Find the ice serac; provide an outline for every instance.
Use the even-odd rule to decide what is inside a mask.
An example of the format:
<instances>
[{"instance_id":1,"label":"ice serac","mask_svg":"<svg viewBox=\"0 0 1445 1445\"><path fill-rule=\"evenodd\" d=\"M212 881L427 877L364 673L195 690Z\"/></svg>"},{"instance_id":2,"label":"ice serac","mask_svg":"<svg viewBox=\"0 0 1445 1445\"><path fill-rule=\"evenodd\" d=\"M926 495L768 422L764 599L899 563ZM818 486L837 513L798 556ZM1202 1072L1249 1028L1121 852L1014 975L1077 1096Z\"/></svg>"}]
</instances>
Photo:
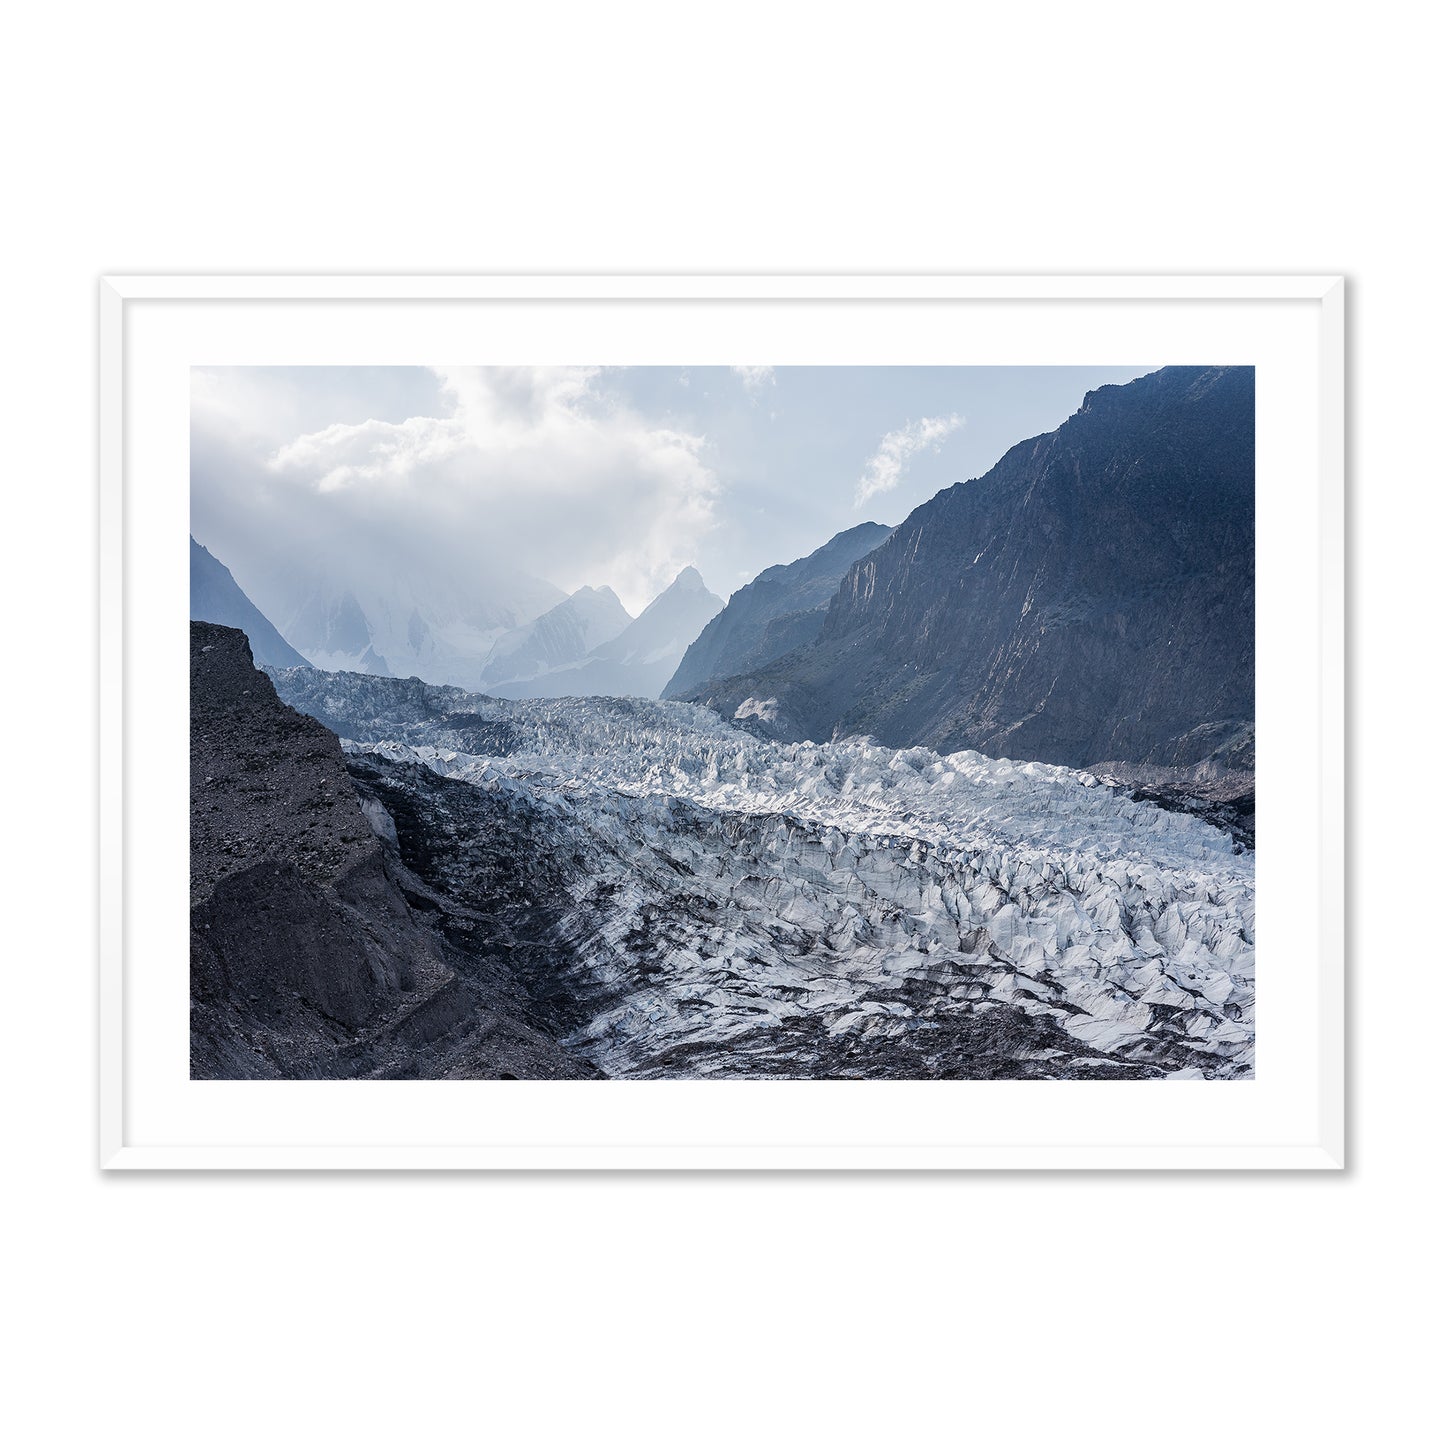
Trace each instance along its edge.
<instances>
[{"instance_id":1,"label":"ice serac","mask_svg":"<svg viewBox=\"0 0 1445 1445\"><path fill-rule=\"evenodd\" d=\"M1184 365L1088 393L1078 411L1054 432L1015 445L984 477L948 488L915 510L882 545L848 568L816 641L767 665L687 689L685 695L732 718L749 705L771 707L773 735L819 739L868 734L894 746L923 745L1088 767L1107 760L1153 768L1251 774L1253 769L1254 661L1254 369Z\"/></svg>"},{"instance_id":2,"label":"ice serac","mask_svg":"<svg viewBox=\"0 0 1445 1445\"><path fill-rule=\"evenodd\" d=\"M280 702L270 678L256 670L243 632L206 623L191 623L191 788L190 809L191 1073L194 1078L469 1077L586 1077L596 1070L561 1045L548 1008L495 950L469 946L470 913L445 907L404 867L395 851L395 828L381 802L352 782L335 734ZM288 675L329 675L303 665Z\"/></svg>"},{"instance_id":3,"label":"ice serac","mask_svg":"<svg viewBox=\"0 0 1445 1445\"><path fill-rule=\"evenodd\" d=\"M809 555L788 564L770 567L732 595L724 609L709 622L687 651L661 696L675 698L713 678L726 678L763 665L816 639L826 615L827 607L848 567L885 541L891 529L870 521L839 534Z\"/></svg>"},{"instance_id":4,"label":"ice serac","mask_svg":"<svg viewBox=\"0 0 1445 1445\"><path fill-rule=\"evenodd\" d=\"M345 738L353 775L395 822L400 858L448 908L464 906L528 968L549 978L570 1025L564 1042L609 1075L642 1078L1237 1078L1252 1074L1254 1055L1254 856L1204 818L1160 808L1087 774L1048 764L1007 762L970 751L895 750L861 738L823 744L758 738L695 704L597 698L508 702L417 682L290 670L274 674L282 696Z\"/></svg>"},{"instance_id":5,"label":"ice serac","mask_svg":"<svg viewBox=\"0 0 1445 1445\"><path fill-rule=\"evenodd\" d=\"M533 621L507 633L494 644L480 672L480 686L485 692L504 684L524 682L556 669L581 663L593 649L616 638L633 620L610 587L584 587Z\"/></svg>"},{"instance_id":6,"label":"ice serac","mask_svg":"<svg viewBox=\"0 0 1445 1445\"><path fill-rule=\"evenodd\" d=\"M595 695L655 699L674 672L691 642L723 607L723 601L708 590L696 568L689 566L634 620L613 638L591 649L581 661L557 666L542 674L491 687L487 690L505 698L534 698Z\"/></svg>"},{"instance_id":7,"label":"ice serac","mask_svg":"<svg viewBox=\"0 0 1445 1445\"><path fill-rule=\"evenodd\" d=\"M307 661L260 611L235 581L229 569L192 537L190 541L190 618L237 628L245 633L257 663L279 667L306 665Z\"/></svg>"}]
</instances>

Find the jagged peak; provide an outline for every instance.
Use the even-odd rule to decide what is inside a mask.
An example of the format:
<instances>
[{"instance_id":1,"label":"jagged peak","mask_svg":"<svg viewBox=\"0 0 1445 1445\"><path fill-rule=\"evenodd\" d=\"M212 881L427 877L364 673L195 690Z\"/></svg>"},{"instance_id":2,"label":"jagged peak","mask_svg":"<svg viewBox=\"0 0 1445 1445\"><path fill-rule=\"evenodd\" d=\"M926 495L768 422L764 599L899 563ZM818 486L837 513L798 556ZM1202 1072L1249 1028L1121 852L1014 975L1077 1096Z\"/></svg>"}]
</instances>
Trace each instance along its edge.
<instances>
[{"instance_id":1,"label":"jagged peak","mask_svg":"<svg viewBox=\"0 0 1445 1445\"><path fill-rule=\"evenodd\" d=\"M724 604L723 599L719 598L708 589L696 566L688 565L679 572L673 582L661 591L643 610L642 617L662 606L668 606L675 602L712 599L720 611Z\"/></svg>"}]
</instances>

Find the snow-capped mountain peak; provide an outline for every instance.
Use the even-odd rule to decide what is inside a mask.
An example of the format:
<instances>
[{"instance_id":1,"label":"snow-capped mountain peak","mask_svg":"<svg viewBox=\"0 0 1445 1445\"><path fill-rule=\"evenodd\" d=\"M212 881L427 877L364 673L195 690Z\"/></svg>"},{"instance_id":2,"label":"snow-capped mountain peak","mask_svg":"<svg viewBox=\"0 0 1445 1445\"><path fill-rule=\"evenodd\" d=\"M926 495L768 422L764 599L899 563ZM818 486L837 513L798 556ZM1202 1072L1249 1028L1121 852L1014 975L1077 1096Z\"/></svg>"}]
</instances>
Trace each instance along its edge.
<instances>
[{"instance_id":1,"label":"snow-capped mountain peak","mask_svg":"<svg viewBox=\"0 0 1445 1445\"><path fill-rule=\"evenodd\" d=\"M689 566L681 571L673 582L648 605L636 620L612 641L597 651L597 657L656 668L670 658L673 671L687 648L702 629L723 607L723 601L708 590L696 568ZM656 688L630 693L637 696L657 696L671 675L671 670L658 683Z\"/></svg>"},{"instance_id":2,"label":"snow-capped mountain peak","mask_svg":"<svg viewBox=\"0 0 1445 1445\"><path fill-rule=\"evenodd\" d=\"M619 635L633 620L610 587L585 586L534 620L504 634L493 645L480 671L480 684L484 689L514 683L520 683L581 662L589 652Z\"/></svg>"},{"instance_id":3,"label":"snow-capped mountain peak","mask_svg":"<svg viewBox=\"0 0 1445 1445\"><path fill-rule=\"evenodd\" d=\"M657 698L692 641L725 604L709 591L696 568L688 565L635 619L630 619L607 638L570 658L527 672L499 654L489 657L482 684L485 690L503 697L601 696ZM582 589L553 612L580 623L583 618L628 618L610 588ZM531 642L517 642L519 654L535 649ZM545 618L537 621L537 636L542 635Z\"/></svg>"},{"instance_id":4,"label":"snow-capped mountain peak","mask_svg":"<svg viewBox=\"0 0 1445 1445\"><path fill-rule=\"evenodd\" d=\"M680 571L666 592L670 592L676 589L686 592L706 592L707 588L699 571L693 565L688 565Z\"/></svg>"},{"instance_id":5,"label":"snow-capped mountain peak","mask_svg":"<svg viewBox=\"0 0 1445 1445\"><path fill-rule=\"evenodd\" d=\"M434 683L475 686L482 661L501 637L534 619L563 599L557 587L527 575L429 573L419 568L374 572L348 579L330 576L316 579L299 598L285 625L300 650L315 664L327 670L355 669L378 674L419 677Z\"/></svg>"}]
</instances>

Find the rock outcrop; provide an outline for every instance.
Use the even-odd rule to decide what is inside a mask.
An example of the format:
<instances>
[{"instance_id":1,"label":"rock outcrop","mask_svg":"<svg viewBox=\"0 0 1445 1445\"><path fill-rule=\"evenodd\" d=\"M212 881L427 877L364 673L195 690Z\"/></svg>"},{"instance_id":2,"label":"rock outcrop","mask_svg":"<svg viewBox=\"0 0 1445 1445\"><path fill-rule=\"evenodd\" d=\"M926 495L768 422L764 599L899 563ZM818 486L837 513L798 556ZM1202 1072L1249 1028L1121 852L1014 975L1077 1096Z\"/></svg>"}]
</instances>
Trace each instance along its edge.
<instances>
[{"instance_id":1,"label":"rock outcrop","mask_svg":"<svg viewBox=\"0 0 1445 1445\"><path fill-rule=\"evenodd\" d=\"M354 786L335 734L280 702L270 678L255 669L245 635L236 629L196 622L191 627L191 1066L195 1078L313 1078L359 1076L580 1077L595 1071L564 1051L530 993L491 956L484 941L470 951L458 947L435 922L443 913L425 885L410 875L395 852L395 829L379 801Z\"/></svg>"}]
</instances>

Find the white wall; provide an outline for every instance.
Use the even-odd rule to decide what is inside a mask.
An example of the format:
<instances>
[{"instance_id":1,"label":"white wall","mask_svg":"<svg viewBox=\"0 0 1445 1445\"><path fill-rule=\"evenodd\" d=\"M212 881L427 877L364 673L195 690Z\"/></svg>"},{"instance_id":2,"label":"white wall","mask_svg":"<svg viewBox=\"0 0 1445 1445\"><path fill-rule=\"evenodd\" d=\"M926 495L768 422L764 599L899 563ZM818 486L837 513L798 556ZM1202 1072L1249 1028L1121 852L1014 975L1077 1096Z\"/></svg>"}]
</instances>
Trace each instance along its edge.
<instances>
[{"instance_id":1,"label":"white wall","mask_svg":"<svg viewBox=\"0 0 1445 1445\"><path fill-rule=\"evenodd\" d=\"M957 6L597 5L312 6L29 6L6 19L4 313L7 940L4 1074L10 1178L5 1357L22 1440L86 1440L125 1425L155 1440L425 1440L466 1430L501 1440L909 1438L920 1431L1093 1440L1146 1432L1179 1440L1411 1438L1439 1285L1438 1200L1435 858L1417 818L1438 811L1439 349L1437 101L1425 6L1299 7L1266 4ZM769 269L1345 271L1351 277L1354 605L1354 1168L1330 1178L608 1179L97 1177L93 1145L91 823L95 277L104 271Z\"/></svg>"}]
</instances>

